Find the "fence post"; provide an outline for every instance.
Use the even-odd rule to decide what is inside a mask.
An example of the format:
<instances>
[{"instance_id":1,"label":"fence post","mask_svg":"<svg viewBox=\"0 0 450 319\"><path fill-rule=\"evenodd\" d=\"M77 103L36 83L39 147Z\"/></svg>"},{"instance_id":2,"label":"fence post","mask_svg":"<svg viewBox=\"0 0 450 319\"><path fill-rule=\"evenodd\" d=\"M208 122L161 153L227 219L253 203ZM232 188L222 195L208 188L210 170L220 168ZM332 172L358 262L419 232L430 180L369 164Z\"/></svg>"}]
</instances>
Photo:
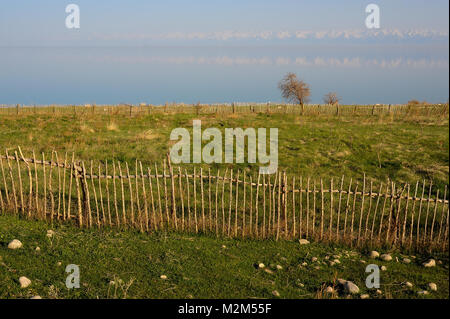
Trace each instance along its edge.
<instances>
[{"instance_id":1,"label":"fence post","mask_svg":"<svg viewBox=\"0 0 450 319\"><path fill-rule=\"evenodd\" d=\"M81 198L80 189L80 180L82 180L82 179L78 171L77 164L73 163L73 175L75 179L76 183L77 190L77 194L78 212L79 226L82 227L83 225L83 210L82 208L85 201L85 199L84 186L82 189L82 196Z\"/></svg>"}]
</instances>

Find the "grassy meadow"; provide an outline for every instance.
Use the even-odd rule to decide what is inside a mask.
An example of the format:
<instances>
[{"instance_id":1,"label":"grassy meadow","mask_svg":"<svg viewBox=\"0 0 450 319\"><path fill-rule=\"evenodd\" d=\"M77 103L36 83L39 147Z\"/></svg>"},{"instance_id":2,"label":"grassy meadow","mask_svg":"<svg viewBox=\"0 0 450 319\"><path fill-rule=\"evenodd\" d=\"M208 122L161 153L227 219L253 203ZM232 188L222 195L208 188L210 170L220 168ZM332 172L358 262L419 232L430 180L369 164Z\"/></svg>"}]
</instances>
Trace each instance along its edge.
<instances>
[{"instance_id":1,"label":"grassy meadow","mask_svg":"<svg viewBox=\"0 0 450 319\"><path fill-rule=\"evenodd\" d=\"M48 298L274 298L279 294L279 298L344 298L343 294L326 294L323 290L340 278L353 281L372 298L448 298L448 253L416 253L391 250L394 258L391 262L371 261L365 249L359 250L337 245L313 243L304 247L295 241L219 239L206 235L192 235L169 232L142 234L132 231L81 229L68 225L56 224L51 226L43 222L2 215L0 219L0 298L27 298L37 295ZM173 143L169 137L175 127L191 128L193 119L202 119L202 128L217 127L222 131L226 128L279 128L279 168L289 175L338 180L342 175L362 182L364 174L375 182L385 182L388 178L399 184L415 184L420 180L433 181L434 190L442 193L449 182L449 126L448 113L392 113L348 112L338 116L332 112L318 114L311 112L301 116L295 109L285 112L209 113L205 112L175 113L161 111L128 113L127 109L104 112L85 110L71 113L70 108L65 112L25 112L18 115L13 112L0 112L0 147L14 151L19 145L26 155L56 150L61 157L64 153L75 154L76 159L90 161L116 160L133 164L137 158L146 166L162 162ZM387 266L381 275L381 295L365 287L365 266L371 263ZM82 289L68 290L64 285L66 274L64 270L66 264L80 264ZM256 172L257 164L212 164L212 170L230 168ZM5 246L16 237L24 243L23 249L10 250ZM26 276L34 282L28 289L20 289L18 281L19 276ZM426 290L429 282L437 283L439 290L428 295L418 295L418 291ZM431 257L439 261L436 268L424 269L421 263ZM50 228L57 233L51 239L45 235ZM335 255L339 255L340 264L330 265ZM404 256L413 260L410 264L402 263ZM260 263L267 265L263 270L254 266ZM412 288L405 287L406 280L414 284ZM187 169L192 164L181 164Z\"/></svg>"},{"instance_id":2,"label":"grassy meadow","mask_svg":"<svg viewBox=\"0 0 450 319\"><path fill-rule=\"evenodd\" d=\"M165 159L171 145L170 134L173 129L179 127L192 129L192 120L202 119L202 128L217 127L223 132L225 128L248 127L279 128L279 169L296 176L324 178L344 176L355 179L362 179L364 173L376 181L384 181L388 178L398 183L414 184L419 180L430 180L443 192L445 184L449 184L449 131L448 114L427 116L382 113L373 116L369 114L336 116L331 113L321 115L313 114L302 116L298 113L283 113L203 114L167 113L161 112L128 114L127 112L112 114L86 112L73 114L68 112L54 114L50 111L45 113L0 114L0 145L4 148L16 149L19 144L26 155L30 155L33 149L38 154L56 150L62 158L64 152L75 153L75 158L81 160L112 160L127 161L132 165L137 158L145 165L160 163ZM212 164L211 167L224 169L228 168L250 169L257 164Z\"/></svg>"}]
</instances>

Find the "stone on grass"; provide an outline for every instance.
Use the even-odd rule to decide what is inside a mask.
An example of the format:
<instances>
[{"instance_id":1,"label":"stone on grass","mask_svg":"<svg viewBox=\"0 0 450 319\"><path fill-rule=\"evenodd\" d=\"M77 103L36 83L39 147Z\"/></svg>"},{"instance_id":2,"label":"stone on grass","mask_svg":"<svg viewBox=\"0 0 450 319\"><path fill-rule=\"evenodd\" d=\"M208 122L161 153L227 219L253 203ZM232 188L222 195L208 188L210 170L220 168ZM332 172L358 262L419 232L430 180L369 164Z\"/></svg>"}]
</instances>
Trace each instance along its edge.
<instances>
[{"instance_id":1,"label":"stone on grass","mask_svg":"<svg viewBox=\"0 0 450 319\"><path fill-rule=\"evenodd\" d=\"M310 243L308 240L304 239L300 239L299 241L300 245L306 245Z\"/></svg>"},{"instance_id":2,"label":"stone on grass","mask_svg":"<svg viewBox=\"0 0 450 319\"><path fill-rule=\"evenodd\" d=\"M369 299L370 298L369 294L363 294L359 297L362 299Z\"/></svg>"},{"instance_id":3,"label":"stone on grass","mask_svg":"<svg viewBox=\"0 0 450 319\"><path fill-rule=\"evenodd\" d=\"M19 281L21 288L26 288L31 285L31 280L26 277L23 276L19 278Z\"/></svg>"},{"instance_id":4,"label":"stone on grass","mask_svg":"<svg viewBox=\"0 0 450 319\"><path fill-rule=\"evenodd\" d=\"M258 268L263 269L261 268L265 268L265 264L261 263L259 263L258 266Z\"/></svg>"},{"instance_id":5,"label":"stone on grass","mask_svg":"<svg viewBox=\"0 0 450 319\"><path fill-rule=\"evenodd\" d=\"M427 268L434 267L436 266L436 261L433 259L432 259L428 260L429 261L423 263L423 266Z\"/></svg>"},{"instance_id":6,"label":"stone on grass","mask_svg":"<svg viewBox=\"0 0 450 319\"><path fill-rule=\"evenodd\" d=\"M431 291L437 291L437 285L434 283L430 283L429 282L428 287Z\"/></svg>"},{"instance_id":7,"label":"stone on grass","mask_svg":"<svg viewBox=\"0 0 450 319\"><path fill-rule=\"evenodd\" d=\"M41 296L37 295L30 298L31 299L42 299Z\"/></svg>"},{"instance_id":8,"label":"stone on grass","mask_svg":"<svg viewBox=\"0 0 450 319\"><path fill-rule=\"evenodd\" d=\"M413 286L414 285L410 282L406 282L405 284L408 288L412 288Z\"/></svg>"},{"instance_id":9,"label":"stone on grass","mask_svg":"<svg viewBox=\"0 0 450 319\"><path fill-rule=\"evenodd\" d=\"M273 274L273 270L272 272L271 270L266 268L267 269L264 269L265 272L269 274Z\"/></svg>"},{"instance_id":10,"label":"stone on grass","mask_svg":"<svg viewBox=\"0 0 450 319\"><path fill-rule=\"evenodd\" d=\"M424 290L422 291L418 291L418 294L421 295L427 295L430 293L428 291Z\"/></svg>"},{"instance_id":11,"label":"stone on grass","mask_svg":"<svg viewBox=\"0 0 450 319\"><path fill-rule=\"evenodd\" d=\"M403 261L406 265L407 264L411 263L411 260L408 258L404 258Z\"/></svg>"},{"instance_id":12,"label":"stone on grass","mask_svg":"<svg viewBox=\"0 0 450 319\"><path fill-rule=\"evenodd\" d=\"M302 266L307 266L308 265L305 261L304 263L303 261Z\"/></svg>"},{"instance_id":13,"label":"stone on grass","mask_svg":"<svg viewBox=\"0 0 450 319\"><path fill-rule=\"evenodd\" d=\"M340 264L340 260L339 259L335 259L332 261L336 264Z\"/></svg>"},{"instance_id":14,"label":"stone on grass","mask_svg":"<svg viewBox=\"0 0 450 319\"><path fill-rule=\"evenodd\" d=\"M331 294L335 292L334 288L330 286L328 286L325 290L325 292Z\"/></svg>"},{"instance_id":15,"label":"stone on grass","mask_svg":"<svg viewBox=\"0 0 450 319\"><path fill-rule=\"evenodd\" d=\"M364 264L367 262L364 260L360 260L361 263Z\"/></svg>"},{"instance_id":16,"label":"stone on grass","mask_svg":"<svg viewBox=\"0 0 450 319\"><path fill-rule=\"evenodd\" d=\"M284 268L280 265L278 265L276 266L277 270L281 270Z\"/></svg>"},{"instance_id":17,"label":"stone on grass","mask_svg":"<svg viewBox=\"0 0 450 319\"><path fill-rule=\"evenodd\" d=\"M167 276L165 275L161 275L160 278L164 280L168 279L167 278Z\"/></svg>"},{"instance_id":18,"label":"stone on grass","mask_svg":"<svg viewBox=\"0 0 450 319\"><path fill-rule=\"evenodd\" d=\"M273 292L272 290L272 294L276 297L280 297L280 293L276 290L274 290Z\"/></svg>"},{"instance_id":19,"label":"stone on grass","mask_svg":"<svg viewBox=\"0 0 450 319\"><path fill-rule=\"evenodd\" d=\"M56 233L52 230L48 230L47 232L47 236L48 238L52 238Z\"/></svg>"},{"instance_id":20,"label":"stone on grass","mask_svg":"<svg viewBox=\"0 0 450 319\"><path fill-rule=\"evenodd\" d=\"M359 287L357 285L350 281L347 281L344 287L347 292L351 294L355 294L359 293Z\"/></svg>"},{"instance_id":21,"label":"stone on grass","mask_svg":"<svg viewBox=\"0 0 450 319\"><path fill-rule=\"evenodd\" d=\"M8 244L8 248L11 249L18 249L22 247L23 245L19 240L15 239L13 240Z\"/></svg>"},{"instance_id":22,"label":"stone on grass","mask_svg":"<svg viewBox=\"0 0 450 319\"><path fill-rule=\"evenodd\" d=\"M358 286L355 284L353 282L341 279L338 279L338 281L343 287L346 293L351 294L355 294L359 293L360 290Z\"/></svg>"},{"instance_id":23,"label":"stone on grass","mask_svg":"<svg viewBox=\"0 0 450 319\"><path fill-rule=\"evenodd\" d=\"M382 291L379 289L377 289L376 292L378 295L382 295Z\"/></svg>"},{"instance_id":24,"label":"stone on grass","mask_svg":"<svg viewBox=\"0 0 450 319\"><path fill-rule=\"evenodd\" d=\"M311 261L314 262L315 262L319 259L316 257L312 257Z\"/></svg>"},{"instance_id":25,"label":"stone on grass","mask_svg":"<svg viewBox=\"0 0 450 319\"><path fill-rule=\"evenodd\" d=\"M379 257L384 261L390 261L392 260L392 256L389 254L383 254Z\"/></svg>"},{"instance_id":26,"label":"stone on grass","mask_svg":"<svg viewBox=\"0 0 450 319\"><path fill-rule=\"evenodd\" d=\"M376 251L371 251L369 255L369 256L371 259L375 259L379 257L381 255Z\"/></svg>"},{"instance_id":27,"label":"stone on grass","mask_svg":"<svg viewBox=\"0 0 450 319\"><path fill-rule=\"evenodd\" d=\"M382 267L381 265L381 270L384 271L388 270L387 269L387 267L383 265Z\"/></svg>"},{"instance_id":28,"label":"stone on grass","mask_svg":"<svg viewBox=\"0 0 450 319\"><path fill-rule=\"evenodd\" d=\"M35 251L39 252L41 250L40 247L36 247L35 250Z\"/></svg>"}]
</instances>

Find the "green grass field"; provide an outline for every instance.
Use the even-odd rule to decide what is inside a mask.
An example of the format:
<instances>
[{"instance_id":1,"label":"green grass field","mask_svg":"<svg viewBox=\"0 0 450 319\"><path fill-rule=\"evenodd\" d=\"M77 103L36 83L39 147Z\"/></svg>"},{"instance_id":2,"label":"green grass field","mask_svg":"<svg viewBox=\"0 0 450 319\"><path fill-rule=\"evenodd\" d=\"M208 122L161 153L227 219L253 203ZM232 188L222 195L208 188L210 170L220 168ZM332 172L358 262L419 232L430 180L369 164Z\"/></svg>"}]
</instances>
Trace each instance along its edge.
<instances>
[{"instance_id":1,"label":"green grass field","mask_svg":"<svg viewBox=\"0 0 450 319\"><path fill-rule=\"evenodd\" d=\"M449 183L449 128L447 115L434 118L413 116L409 117L388 115L372 116L301 116L297 114L255 114L251 113L240 115L227 114L223 115L166 114L162 113L129 117L125 115L90 115L88 111L84 116L79 115L75 118L70 114L54 116L50 113L46 114L15 116L0 116L0 145L4 148L16 148L18 144L26 154L30 155L33 148L37 153L55 150L62 156L66 152L75 152L75 158L82 160L109 160L114 159L134 163L137 157L145 165L162 162L172 143L169 138L171 130L177 127L192 128L192 119L202 119L202 128L216 127L222 130L227 127L279 128L279 168L285 170L290 174L315 177L352 177L360 180L365 172L369 178L383 182L388 178L398 183L408 182L414 185L417 180L430 179L443 192L444 185ZM256 164L229 164L228 167L248 168ZM224 169L227 164L214 164Z\"/></svg>"},{"instance_id":2,"label":"green grass field","mask_svg":"<svg viewBox=\"0 0 450 319\"><path fill-rule=\"evenodd\" d=\"M20 220L14 217L0 216L0 298L18 298L39 295L46 298L123 298L272 298L274 290L278 291L281 298L316 298L333 296L321 294L321 290L338 278L353 280L362 290L373 298L418 298L418 290L425 290L429 281L438 284L438 290L425 298L448 298L448 253L441 255L416 255L411 264L403 264L401 252L393 252L394 262L369 261L366 251L350 252L350 248L317 244L301 246L297 242L218 239L206 236L192 236L173 233L139 234L132 231L102 230L83 230L67 225L49 226L42 222ZM75 152L75 158L82 160L118 160L133 163L137 157L145 165L162 162L171 144L169 137L172 129L178 127L192 128L192 119L202 119L202 128L217 127L222 130L227 127L279 127L279 167L292 175L317 178L345 177L362 180L364 172L373 181L384 181L389 178L399 184L406 183L414 184L419 180L431 180L442 193L449 182L449 129L448 116L430 116L360 115L351 116L280 114L228 114L222 115L166 114L162 113L134 115L130 117L125 115L89 114L73 116L69 113L54 116L49 114L0 115L0 147L14 149L19 145L26 155L54 150L61 154ZM381 272L382 294L378 295L366 288L364 282L367 275L364 262L387 266L387 271ZM64 285L66 275L64 269L67 264L80 264L83 285L79 290L68 290ZM253 169L256 164L214 164L214 168L228 168ZM435 268L425 269L420 264L431 256L443 262ZM14 237L24 242L24 248L15 251L5 248ZM28 289L20 289L18 282L19 276L26 276L34 282ZM325 256L341 255L341 264L330 267ZM51 241L45 236L48 229L56 230L57 235ZM259 263L264 263L272 273L253 267ZM411 290L400 283L411 281L414 286ZM321 263L310 261L315 256ZM161 280L160 275L166 275L169 279ZM36 246L41 248L40 252L35 251Z\"/></svg>"},{"instance_id":3,"label":"green grass field","mask_svg":"<svg viewBox=\"0 0 450 319\"><path fill-rule=\"evenodd\" d=\"M394 261L386 262L369 259L367 252L352 250L344 247L315 244L305 245L289 241L266 241L217 239L206 236L191 236L172 233L160 233L147 235L130 232L83 230L64 225L52 227L42 222L20 220L14 217L0 216L0 298L29 298L36 295L47 298L275 298L273 292L277 291L281 298L346 298L345 294L330 295L322 293L325 287L333 284L338 277L355 282L362 291L352 298L359 298L359 294L368 294L373 298L448 298L448 255L416 255L411 264L402 264L403 254L393 253ZM365 288L366 266L372 263L387 267L387 271L381 271L380 281L382 294L378 295L375 289ZM65 267L69 264L80 265L81 288L70 290L65 287L66 274ZM431 256L443 262L434 268L425 268L420 264ZM24 245L20 250L10 250L5 246L14 238L20 238ZM437 283L438 291L425 296L419 296L418 291L425 290L430 282ZM33 282L27 289L21 289L18 282L19 276L25 276ZM57 233L52 239L45 236L50 228ZM339 256L340 263L330 267L329 261L334 259ZM263 262L269 272L254 266ZM413 283L414 287L408 288L403 283L407 281ZM166 280L160 279L161 274L167 276ZM313 257L318 258L316 262L311 261Z\"/></svg>"}]
</instances>

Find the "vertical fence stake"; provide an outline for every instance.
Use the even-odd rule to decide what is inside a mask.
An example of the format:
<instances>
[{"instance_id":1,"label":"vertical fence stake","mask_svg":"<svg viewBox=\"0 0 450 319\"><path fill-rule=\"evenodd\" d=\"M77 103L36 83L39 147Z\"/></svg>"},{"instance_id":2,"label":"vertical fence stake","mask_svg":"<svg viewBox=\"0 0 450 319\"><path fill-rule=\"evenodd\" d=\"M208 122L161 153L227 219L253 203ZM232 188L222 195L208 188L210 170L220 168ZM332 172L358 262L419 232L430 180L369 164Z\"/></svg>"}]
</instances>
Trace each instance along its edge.
<instances>
[{"instance_id":1,"label":"vertical fence stake","mask_svg":"<svg viewBox=\"0 0 450 319\"><path fill-rule=\"evenodd\" d=\"M172 167L169 154L167 156L167 160L169 168L169 170L171 181L171 189L172 193L171 195L172 207L172 211L173 221L175 228L175 230L178 230L177 216L176 211L176 202L175 183L174 178L173 167Z\"/></svg>"},{"instance_id":2,"label":"vertical fence stake","mask_svg":"<svg viewBox=\"0 0 450 319\"><path fill-rule=\"evenodd\" d=\"M85 203L85 208L87 209L88 217L88 227L90 228L92 225L92 218L90 202L90 196L88 184L86 175L86 171L84 162L81 162L82 166L82 179L85 190L85 195L84 199ZM119 163L119 167L120 169L120 165Z\"/></svg>"},{"instance_id":3,"label":"vertical fence stake","mask_svg":"<svg viewBox=\"0 0 450 319\"><path fill-rule=\"evenodd\" d=\"M9 173L11 181L11 185L14 201L14 209L16 216L18 213L18 204L16 190L13 176L11 163L10 162L8 151L6 150L7 163L8 165Z\"/></svg>"},{"instance_id":4,"label":"vertical fence stake","mask_svg":"<svg viewBox=\"0 0 450 319\"><path fill-rule=\"evenodd\" d=\"M229 209L228 218L227 229L227 233L228 237L230 237L231 227L231 222L232 206L232 202L233 176L233 169L231 169L230 171L230 175L229 192Z\"/></svg>"},{"instance_id":5,"label":"vertical fence stake","mask_svg":"<svg viewBox=\"0 0 450 319\"><path fill-rule=\"evenodd\" d=\"M0 155L0 166L2 174L2 177L5 189L5 195L7 204L10 205L10 200L9 196L8 187L6 180L6 178L4 170L3 161L3 159Z\"/></svg>"}]
</instances>

